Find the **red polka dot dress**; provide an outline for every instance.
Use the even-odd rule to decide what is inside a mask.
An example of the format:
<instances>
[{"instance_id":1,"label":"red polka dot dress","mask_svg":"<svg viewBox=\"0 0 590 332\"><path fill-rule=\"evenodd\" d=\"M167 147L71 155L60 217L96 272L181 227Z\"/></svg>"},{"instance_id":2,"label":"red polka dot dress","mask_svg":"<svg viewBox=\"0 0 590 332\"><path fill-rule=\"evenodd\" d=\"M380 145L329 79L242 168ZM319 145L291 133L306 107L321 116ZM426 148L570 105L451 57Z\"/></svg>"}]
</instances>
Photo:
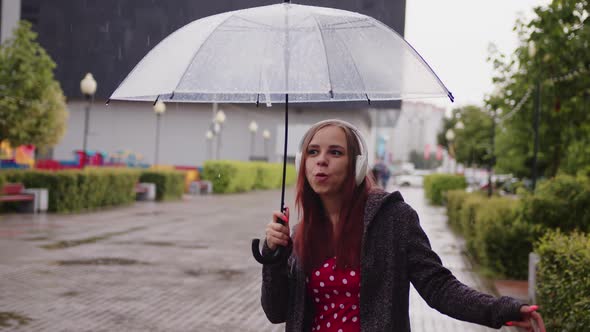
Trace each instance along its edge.
<instances>
[{"instance_id":1,"label":"red polka dot dress","mask_svg":"<svg viewBox=\"0 0 590 332\"><path fill-rule=\"evenodd\" d=\"M307 293L314 303L315 307L315 315L311 331L360 332L360 311L359 307L360 291L360 269L347 269L343 271L335 269L336 257L327 259L321 267L313 270L310 276L306 279L307 285Z\"/></svg>"}]
</instances>

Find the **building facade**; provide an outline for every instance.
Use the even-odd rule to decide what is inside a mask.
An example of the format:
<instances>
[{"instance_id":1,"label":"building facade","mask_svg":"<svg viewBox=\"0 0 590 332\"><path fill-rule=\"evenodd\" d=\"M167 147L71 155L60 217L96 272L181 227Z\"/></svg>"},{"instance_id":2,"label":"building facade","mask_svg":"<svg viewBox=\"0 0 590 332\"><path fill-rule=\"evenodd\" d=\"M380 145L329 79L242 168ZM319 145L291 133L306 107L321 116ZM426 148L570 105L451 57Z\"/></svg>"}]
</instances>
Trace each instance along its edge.
<instances>
[{"instance_id":1,"label":"building facade","mask_svg":"<svg viewBox=\"0 0 590 332\"><path fill-rule=\"evenodd\" d=\"M154 163L156 144L156 118L151 103L116 102L106 107L105 101L143 56L169 34L194 20L226 11L278 3L264 0L243 1L221 0L212 2L185 0L166 1L162 0L98 0L1 0L1 35L4 41L10 33L6 32L16 25L18 16L33 23L33 28L39 35L38 40L57 64L55 74L68 100L69 119L67 132L61 142L53 149L53 159L72 159L74 150L82 149L86 104L80 92L80 81L86 73L91 72L99 85L89 115L88 149L111 153L124 149L143 155L146 163ZM263 159L278 161L282 158L284 111L282 104L270 107L238 104L185 104L167 103L166 113L161 116L159 142L159 163L175 165L200 165L207 159L232 159L236 160ZM399 101L370 104L362 103L301 105L290 105L290 126L288 156L293 157L302 134L309 125L320 120L335 117L354 123L368 137L370 161L374 158L379 135L392 129L398 119L401 105ZM405 21L405 0L309 0L296 2L302 4L330 7L359 12L376 18L391 27L403 36ZM215 107L225 112L226 118L219 135L210 140L205 135L210 127ZM258 131L253 134L247 129L252 120L258 124ZM263 130L270 131L270 138L262 137Z\"/></svg>"}]
</instances>

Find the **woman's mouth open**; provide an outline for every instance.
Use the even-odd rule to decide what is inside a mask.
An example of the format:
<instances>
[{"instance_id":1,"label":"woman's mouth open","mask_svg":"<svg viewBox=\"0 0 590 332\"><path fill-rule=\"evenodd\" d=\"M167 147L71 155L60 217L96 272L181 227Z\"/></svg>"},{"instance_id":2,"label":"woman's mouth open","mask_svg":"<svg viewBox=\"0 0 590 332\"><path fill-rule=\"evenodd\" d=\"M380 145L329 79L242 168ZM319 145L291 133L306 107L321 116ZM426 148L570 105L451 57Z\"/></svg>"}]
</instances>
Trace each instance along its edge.
<instances>
[{"instance_id":1,"label":"woman's mouth open","mask_svg":"<svg viewBox=\"0 0 590 332\"><path fill-rule=\"evenodd\" d=\"M315 180L320 183L325 182L328 178L329 176L327 174L323 173L317 173L315 176Z\"/></svg>"}]
</instances>

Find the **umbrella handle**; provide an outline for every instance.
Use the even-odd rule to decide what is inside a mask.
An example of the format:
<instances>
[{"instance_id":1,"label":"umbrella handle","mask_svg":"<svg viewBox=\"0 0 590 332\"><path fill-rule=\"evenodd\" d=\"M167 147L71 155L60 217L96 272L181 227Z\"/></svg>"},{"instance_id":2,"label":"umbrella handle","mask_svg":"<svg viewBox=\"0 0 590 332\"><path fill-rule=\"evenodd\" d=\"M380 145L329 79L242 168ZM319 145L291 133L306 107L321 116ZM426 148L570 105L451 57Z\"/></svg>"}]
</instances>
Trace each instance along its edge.
<instances>
[{"instance_id":1,"label":"umbrella handle","mask_svg":"<svg viewBox=\"0 0 590 332\"><path fill-rule=\"evenodd\" d=\"M262 255L259 248L260 243L260 239L252 239L252 253L257 262L264 265L272 265L277 263L281 261L285 254L285 247L280 246L272 253L265 256ZM285 222L279 219L279 220L275 221L281 224L281 225L285 225Z\"/></svg>"}]
</instances>

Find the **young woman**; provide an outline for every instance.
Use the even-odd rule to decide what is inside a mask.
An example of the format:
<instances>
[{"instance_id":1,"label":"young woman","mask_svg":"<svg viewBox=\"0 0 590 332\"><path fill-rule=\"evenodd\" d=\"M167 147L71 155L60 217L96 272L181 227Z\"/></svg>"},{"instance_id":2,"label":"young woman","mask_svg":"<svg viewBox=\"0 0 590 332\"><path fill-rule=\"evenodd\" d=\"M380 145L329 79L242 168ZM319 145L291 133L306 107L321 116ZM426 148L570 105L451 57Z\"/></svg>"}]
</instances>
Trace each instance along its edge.
<instances>
[{"instance_id":1,"label":"young woman","mask_svg":"<svg viewBox=\"0 0 590 332\"><path fill-rule=\"evenodd\" d=\"M326 120L313 125L304 136L296 160L298 172L296 203L301 220L294 228L292 238L289 229L289 212L273 212L273 220L280 218L286 222L286 227L272 220L267 226L263 254L267 254L284 245L291 252L289 259L275 265L263 265L262 307L271 323L286 323L286 331L410 331L409 307L410 282L431 307L454 318L496 328L506 325L519 326L533 332L533 322L544 332L543 322L535 306L524 305L509 297L496 298L472 289L461 283L443 266L439 257L431 248L427 237L420 225L417 213L405 202L399 192L388 193L376 188L372 178L367 177L367 148L359 131L349 123L338 120Z\"/></svg>"}]
</instances>

